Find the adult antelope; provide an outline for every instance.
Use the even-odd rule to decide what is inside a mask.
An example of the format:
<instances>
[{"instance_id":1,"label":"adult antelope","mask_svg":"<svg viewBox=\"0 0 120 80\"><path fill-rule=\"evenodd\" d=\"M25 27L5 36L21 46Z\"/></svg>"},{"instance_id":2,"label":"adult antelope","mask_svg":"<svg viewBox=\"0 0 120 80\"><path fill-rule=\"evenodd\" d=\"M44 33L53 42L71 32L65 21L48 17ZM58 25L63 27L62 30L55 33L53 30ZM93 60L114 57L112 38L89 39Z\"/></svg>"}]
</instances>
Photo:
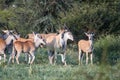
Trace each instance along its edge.
<instances>
[{"instance_id":1,"label":"adult antelope","mask_svg":"<svg viewBox=\"0 0 120 80\"><path fill-rule=\"evenodd\" d=\"M46 39L50 36L56 36L58 34L56 33L50 33L46 34L42 33L44 34L38 34L38 36L42 37L46 42ZM31 39L35 38L34 37L34 35L32 34L28 34L28 38ZM40 47L43 47L43 45L40 45Z\"/></svg>"},{"instance_id":2,"label":"adult antelope","mask_svg":"<svg viewBox=\"0 0 120 80\"><path fill-rule=\"evenodd\" d=\"M5 40L2 38L0 38L0 54L3 54L4 56L4 63L6 60L5 48L14 40L15 40L15 36L18 37L20 36L15 35L13 36L10 31L9 35L7 32L7 36ZM4 32L4 31L3 30L3 32ZM8 30L8 32L9 32L9 31Z\"/></svg>"},{"instance_id":3,"label":"adult antelope","mask_svg":"<svg viewBox=\"0 0 120 80\"><path fill-rule=\"evenodd\" d=\"M45 45L45 44L44 40L40 37L39 38L38 34L34 34L34 41L28 40L25 41L25 42L18 40L14 41L13 45L14 47L13 48L13 52L9 59L9 60L8 64L11 60L11 58L13 62L15 60L13 60L15 56L17 64L19 64L19 60L18 59L20 55L22 52L27 53L28 53L29 57L29 59L28 64L32 64L35 58L35 57L34 53L36 48L41 44ZM17 52L16 54L16 58L15 55L15 50ZM31 58L32 58L32 59L31 60Z\"/></svg>"},{"instance_id":4,"label":"adult antelope","mask_svg":"<svg viewBox=\"0 0 120 80\"><path fill-rule=\"evenodd\" d=\"M66 65L66 59L65 61L66 56L66 52L67 42L68 39L73 41L74 40L73 37L72 33L70 31L66 30L62 29L64 30L60 30L58 35L48 36L50 37L46 38L46 44L48 51L48 56L50 64L53 64L54 61L54 65L56 63L57 55L58 51L60 53L62 61L63 64Z\"/></svg>"},{"instance_id":5,"label":"adult antelope","mask_svg":"<svg viewBox=\"0 0 120 80\"><path fill-rule=\"evenodd\" d=\"M44 39L46 40L46 38L48 38L50 36L56 36L58 34L56 33L49 33L47 34L37 34L40 36ZM34 37L34 35L32 34L28 34L28 38L31 39L35 38Z\"/></svg>"},{"instance_id":6,"label":"adult antelope","mask_svg":"<svg viewBox=\"0 0 120 80\"><path fill-rule=\"evenodd\" d=\"M85 33L85 34L88 38L88 40L80 40L78 43L78 50L79 56L78 54L79 64L82 64L83 54L84 53L86 53L86 64L88 64L88 58L89 60L88 55L89 53L90 55L91 64L93 64L93 38L94 34L92 33Z\"/></svg>"}]
</instances>

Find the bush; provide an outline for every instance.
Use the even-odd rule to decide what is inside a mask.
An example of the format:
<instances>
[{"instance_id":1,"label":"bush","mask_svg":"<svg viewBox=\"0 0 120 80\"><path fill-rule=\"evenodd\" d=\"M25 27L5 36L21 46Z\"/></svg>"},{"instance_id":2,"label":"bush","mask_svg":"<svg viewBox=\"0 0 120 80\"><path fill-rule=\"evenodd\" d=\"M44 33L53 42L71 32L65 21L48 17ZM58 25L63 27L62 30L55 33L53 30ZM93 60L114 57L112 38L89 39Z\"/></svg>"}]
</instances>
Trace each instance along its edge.
<instances>
[{"instance_id":1,"label":"bush","mask_svg":"<svg viewBox=\"0 0 120 80\"><path fill-rule=\"evenodd\" d=\"M120 53L119 55L120 51L120 43L119 45L120 41L120 36L106 35L108 36L101 36L97 41L96 39L95 46L95 52L94 52L96 59L95 61L100 61L100 63L106 63L113 64L117 63L117 62L120 58Z\"/></svg>"}]
</instances>

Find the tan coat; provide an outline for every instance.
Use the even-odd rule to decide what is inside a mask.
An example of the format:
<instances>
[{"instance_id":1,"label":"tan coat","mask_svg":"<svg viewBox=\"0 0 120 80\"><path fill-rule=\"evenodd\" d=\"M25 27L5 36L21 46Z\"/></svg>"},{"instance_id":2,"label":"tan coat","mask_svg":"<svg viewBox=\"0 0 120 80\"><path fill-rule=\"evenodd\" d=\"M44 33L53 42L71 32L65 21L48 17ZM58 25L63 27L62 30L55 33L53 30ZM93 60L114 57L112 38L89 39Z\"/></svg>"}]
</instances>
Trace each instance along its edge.
<instances>
[{"instance_id":1,"label":"tan coat","mask_svg":"<svg viewBox=\"0 0 120 80\"><path fill-rule=\"evenodd\" d=\"M82 61L84 53L86 54L86 64L88 64L88 59L89 59L88 55L90 54L91 65L92 63L93 65L93 59L92 61L93 57L93 38L94 34L88 33L90 34L86 33L85 34L88 38L88 40L80 40L78 43L78 51L79 55L78 56L79 64L82 64Z\"/></svg>"}]
</instances>

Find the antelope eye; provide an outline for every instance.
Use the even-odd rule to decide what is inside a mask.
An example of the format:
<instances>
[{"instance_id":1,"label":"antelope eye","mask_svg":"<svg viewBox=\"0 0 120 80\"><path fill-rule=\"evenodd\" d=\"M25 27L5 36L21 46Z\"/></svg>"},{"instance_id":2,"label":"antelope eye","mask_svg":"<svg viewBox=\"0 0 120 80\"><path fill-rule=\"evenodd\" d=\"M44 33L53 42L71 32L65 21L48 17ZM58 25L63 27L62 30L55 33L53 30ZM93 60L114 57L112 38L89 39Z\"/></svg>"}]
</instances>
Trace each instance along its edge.
<instances>
[{"instance_id":1,"label":"antelope eye","mask_svg":"<svg viewBox=\"0 0 120 80\"><path fill-rule=\"evenodd\" d=\"M47 42L45 41L47 40L43 39L44 42Z\"/></svg>"}]
</instances>

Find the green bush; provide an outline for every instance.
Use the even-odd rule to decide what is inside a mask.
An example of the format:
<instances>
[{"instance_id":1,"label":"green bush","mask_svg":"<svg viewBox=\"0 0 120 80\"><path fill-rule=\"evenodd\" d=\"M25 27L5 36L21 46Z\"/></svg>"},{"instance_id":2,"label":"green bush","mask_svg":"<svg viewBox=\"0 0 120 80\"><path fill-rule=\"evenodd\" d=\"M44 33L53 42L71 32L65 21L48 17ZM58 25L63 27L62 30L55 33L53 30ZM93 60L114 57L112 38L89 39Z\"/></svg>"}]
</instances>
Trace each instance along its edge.
<instances>
[{"instance_id":1,"label":"green bush","mask_svg":"<svg viewBox=\"0 0 120 80\"><path fill-rule=\"evenodd\" d=\"M120 43L119 45L120 41L120 36L106 35L108 36L104 36L100 37L97 41L96 39L95 46L95 50L94 54L96 58L96 61L100 61L102 63L114 64L117 63L117 62L120 58L120 53L119 55L120 51Z\"/></svg>"},{"instance_id":2,"label":"green bush","mask_svg":"<svg viewBox=\"0 0 120 80\"><path fill-rule=\"evenodd\" d=\"M120 30L119 28L120 28L119 26L120 24L119 25L120 19L120 15L119 17L120 13L119 11L120 5L119 6L120 2L120 1L116 0L115 0L111 2L109 1L103 1L99 2L101 1L96 2L98 1L94 1L91 3L84 2L80 3L77 3L73 4L73 8L68 12L67 11L67 15L64 16L62 12L61 14L61 18L62 16L61 22L64 23L68 24L70 26L68 26L73 33L77 39L80 39L83 34L83 32L88 31L94 31L98 36L104 34L119 34Z\"/></svg>"}]
</instances>

